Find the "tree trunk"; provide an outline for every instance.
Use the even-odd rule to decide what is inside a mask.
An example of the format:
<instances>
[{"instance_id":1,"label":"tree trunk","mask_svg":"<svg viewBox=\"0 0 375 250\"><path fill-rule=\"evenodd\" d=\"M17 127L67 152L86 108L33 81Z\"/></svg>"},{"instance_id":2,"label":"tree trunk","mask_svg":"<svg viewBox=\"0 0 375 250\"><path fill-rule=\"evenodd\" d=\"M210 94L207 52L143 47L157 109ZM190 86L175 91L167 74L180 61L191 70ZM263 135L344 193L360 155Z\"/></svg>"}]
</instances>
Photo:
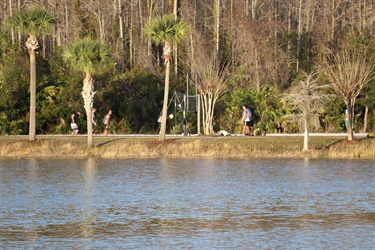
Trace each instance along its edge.
<instances>
[{"instance_id":1,"label":"tree trunk","mask_svg":"<svg viewBox=\"0 0 375 250\"><path fill-rule=\"evenodd\" d=\"M133 0L131 0L130 5L130 10L129 17L130 15L129 33L129 56L130 68L133 68L134 64L134 53L133 48L134 50L133 38L134 34L133 33L133 18L134 20L133 11L134 11L133 4Z\"/></svg>"},{"instance_id":2,"label":"tree trunk","mask_svg":"<svg viewBox=\"0 0 375 250\"><path fill-rule=\"evenodd\" d=\"M277 0L274 0L274 4L275 8L274 13L274 21L273 19L274 27L274 61L277 62L278 60L278 55L279 51L278 46L278 29L277 25L278 21L278 7Z\"/></svg>"},{"instance_id":3,"label":"tree trunk","mask_svg":"<svg viewBox=\"0 0 375 250\"><path fill-rule=\"evenodd\" d=\"M200 101L202 105L201 104L202 110L202 120L203 130L203 134L207 134L206 131L206 125L205 120L206 114L205 110L206 110L204 99L204 95L202 93L200 96Z\"/></svg>"},{"instance_id":4,"label":"tree trunk","mask_svg":"<svg viewBox=\"0 0 375 250\"><path fill-rule=\"evenodd\" d=\"M331 12L332 10L331 17L331 37L329 38L333 39L334 38L335 30L335 23L336 19L335 14L336 16L335 9L336 9L335 6L335 0L332 0L331 7Z\"/></svg>"},{"instance_id":5,"label":"tree trunk","mask_svg":"<svg viewBox=\"0 0 375 250\"><path fill-rule=\"evenodd\" d=\"M309 149L308 145L309 143L309 138L308 125L307 127L308 123L308 119L306 115L304 115L304 142L303 151L308 151Z\"/></svg>"},{"instance_id":6,"label":"tree trunk","mask_svg":"<svg viewBox=\"0 0 375 250\"><path fill-rule=\"evenodd\" d=\"M255 79L255 83L257 90L258 94L260 91L260 80L259 71L260 71L259 67L259 63L260 59L258 53L258 47L256 46L254 46L254 53L255 65L254 69L255 73L254 71L255 77L254 75Z\"/></svg>"},{"instance_id":7,"label":"tree trunk","mask_svg":"<svg viewBox=\"0 0 375 250\"><path fill-rule=\"evenodd\" d=\"M231 0L230 3L230 32L231 50L231 61L234 62L235 60L235 52L234 54L235 48L235 33L234 16L234 0ZM233 70L235 69L233 68L232 68Z\"/></svg>"},{"instance_id":8,"label":"tree trunk","mask_svg":"<svg viewBox=\"0 0 375 250\"><path fill-rule=\"evenodd\" d=\"M105 39L105 35L104 32L105 34L104 28L105 30L104 18L101 10L99 10L97 16L99 32L99 36L100 42L104 43Z\"/></svg>"},{"instance_id":9,"label":"tree trunk","mask_svg":"<svg viewBox=\"0 0 375 250\"><path fill-rule=\"evenodd\" d=\"M201 134L200 130L201 126L201 113L200 111L201 107L200 109L201 105L201 100L200 95L197 95L197 134L199 135Z\"/></svg>"},{"instance_id":10,"label":"tree trunk","mask_svg":"<svg viewBox=\"0 0 375 250\"><path fill-rule=\"evenodd\" d=\"M163 141L165 140L166 128L167 108L168 102L169 88L169 84L170 66L170 60L167 60L166 65L165 87L164 96L163 107L162 112L161 127L159 135L159 141Z\"/></svg>"},{"instance_id":11,"label":"tree trunk","mask_svg":"<svg viewBox=\"0 0 375 250\"><path fill-rule=\"evenodd\" d=\"M194 45L193 30L195 30L196 26L195 28L196 18L196 13L195 15L197 9L196 7L196 3L195 1L193 16L193 28L191 29L190 36L190 45L191 61L191 65L195 65L195 49ZM193 67L191 67L192 73L192 75L195 75L195 73L193 69Z\"/></svg>"},{"instance_id":12,"label":"tree trunk","mask_svg":"<svg viewBox=\"0 0 375 250\"><path fill-rule=\"evenodd\" d=\"M139 18L139 28L142 29L144 25L143 24L143 20L142 5L142 0L139 0L138 2ZM141 31L141 39L143 39L143 34Z\"/></svg>"},{"instance_id":13,"label":"tree trunk","mask_svg":"<svg viewBox=\"0 0 375 250\"><path fill-rule=\"evenodd\" d=\"M365 107L364 121L363 121L364 123L362 131L364 134L367 130L368 122L368 115L369 109L367 105Z\"/></svg>"},{"instance_id":14,"label":"tree trunk","mask_svg":"<svg viewBox=\"0 0 375 250\"><path fill-rule=\"evenodd\" d=\"M42 53L43 59L46 59L46 40L44 35L43 34L42 41L43 44L42 49Z\"/></svg>"},{"instance_id":15,"label":"tree trunk","mask_svg":"<svg viewBox=\"0 0 375 250\"><path fill-rule=\"evenodd\" d=\"M81 94L84 100L84 106L86 113L87 125L88 147L93 147L94 145L93 135L92 122L92 112L94 93L95 95L94 89L93 80L90 74L86 74L86 76L83 82L83 88Z\"/></svg>"},{"instance_id":16,"label":"tree trunk","mask_svg":"<svg viewBox=\"0 0 375 250\"><path fill-rule=\"evenodd\" d=\"M214 134L213 125L214 108L216 103L216 98L211 94L207 93L201 95L202 97L202 103L203 123L203 133L206 135L210 135Z\"/></svg>"},{"instance_id":17,"label":"tree trunk","mask_svg":"<svg viewBox=\"0 0 375 250\"><path fill-rule=\"evenodd\" d=\"M209 116L210 114L209 121L209 134L212 135L215 133L213 127L214 110L215 104L216 102L214 97L210 96L209 101L209 110L210 108Z\"/></svg>"},{"instance_id":18,"label":"tree trunk","mask_svg":"<svg viewBox=\"0 0 375 250\"><path fill-rule=\"evenodd\" d=\"M166 42L164 46L164 52L163 54L165 62L166 67L165 84L164 98L163 105L161 122L161 126L159 136L159 141L163 141L165 140L166 128L167 110L168 106L169 92L169 87L170 67L170 62L172 51L172 45L168 42Z\"/></svg>"},{"instance_id":19,"label":"tree trunk","mask_svg":"<svg viewBox=\"0 0 375 250\"><path fill-rule=\"evenodd\" d=\"M67 39L68 35L69 27L69 20L70 22L69 18L68 9L69 11L68 4L65 4L65 14L64 12L65 16L65 28L64 26L65 37L63 38Z\"/></svg>"},{"instance_id":20,"label":"tree trunk","mask_svg":"<svg viewBox=\"0 0 375 250\"><path fill-rule=\"evenodd\" d=\"M13 12L12 0L9 0L9 15L12 16ZM11 28L11 40L13 45L15 42L15 37L14 30L15 29Z\"/></svg>"},{"instance_id":21,"label":"tree trunk","mask_svg":"<svg viewBox=\"0 0 375 250\"><path fill-rule=\"evenodd\" d=\"M248 18L249 14L249 0L246 0L245 3L245 12L246 20Z\"/></svg>"},{"instance_id":22,"label":"tree trunk","mask_svg":"<svg viewBox=\"0 0 375 250\"><path fill-rule=\"evenodd\" d=\"M302 0L299 0L298 17L298 22L297 39L297 52L296 59L296 72L299 72L300 56L301 44L302 30L303 26L302 19Z\"/></svg>"},{"instance_id":23,"label":"tree trunk","mask_svg":"<svg viewBox=\"0 0 375 250\"><path fill-rule=\"evenodd\" d=\"M30 107L29 128L29 141L35 141L36 139L36 55L34 51L35 50L29 49L30 59Z\"/></svg>"},{"instance_id":24,"label":"tree trunk","mask_svg":"<svg viewBox=\"0 0 375 250\"><path fill-rule=\"evenodd\" d=\"M209 127L210 126L209 119L209 113L208 109L209 109L208 105L207 96L206 94L202 94L202 98L203 116L203 132L205 135L209 135L210 134Z\"/></svg>"},{"instance_id":25,"label":"tree trunk","mask_svg":"<svg viewBox=\"0 0 375 250\"><path fill-rule=\"evenodd\" d=\"M354 137L353 134L354 134L353 131L353 107L351 101L348 101L346 105L347 106L348 116L348 125L347 129L348 135L348 140L351 141L352 141Z\"/></svg>"},{"instance_id":26,"label":"tree trunk","mask_svg":"<svg viewBox=\"0 0 375 250\"><path fill-rule=\"evenodd\" d=\"M173 44L174 61L174 67L176 81L178 78L178 48L177 43L175 40ZM177 0L174 0L173 14L175 18L176 20L177 18Z\"/></svg>"},{"instance_id":27,"label":"tree trunk","mask_svg":"<svg viewBox=\"0 0 375 250\"><path fill-rule=\"evenodd\" d=\"M257 0L252 0L251 12L252 14L251 18L254 22L256 19L256 12Z\"/></svg>"},{"instance_id":28,"label":"tree trunk","mask_svg":"<svg viewBox=\"0 0 375 250\"><path fill-rule=\"evenodd\" d=\"M287 31L288 37L291 37L292 29L291 27L292 23L292 12L291 7L288 8L288 12ZM289 68L291 67L290 63L291 51L291 39L288 39L287 42L287 54L288 60L287 60ZM291 0L289 0L288 5L289 6L291 6Z\"/></svg>"},{"instance_id":29,"label":"tree trunk","mask_svg":"<svg viewBox=\"0 0 375 250\"><path fill-rule=\"evenodd\" d=\"M152 55L152 42L149 36L147 39L147 55L150 56ZM151 22L152 18L152 4L153 3L149 2L149 9L148 22Z\"/></svg>"},{"instance_id":30,"label":"tree trunk","mask_svg":"<svg viewBox=\"0 0 375 250\"><path fill-rule=\"evenodd\" d=\"M215 16L215 43L216 47L215 47L217 59L219 58L219 52L220 34L220 0L215 0L216 5L215 6L215 11L216 9Z\"/></svg>"},{"instance_id":31,"label":"tree trunk","mask_svg":"<svg viewBox=\"0 0 375 250\"><path fill-rule=\"evenodd\" d=\"M119 24L120 40L120 46L122 52L124 49L124 33L123 22L122 11L122 7L121 0L118 0L118 15L119 21L118 19Z\"/></svg>"}]
</instances>

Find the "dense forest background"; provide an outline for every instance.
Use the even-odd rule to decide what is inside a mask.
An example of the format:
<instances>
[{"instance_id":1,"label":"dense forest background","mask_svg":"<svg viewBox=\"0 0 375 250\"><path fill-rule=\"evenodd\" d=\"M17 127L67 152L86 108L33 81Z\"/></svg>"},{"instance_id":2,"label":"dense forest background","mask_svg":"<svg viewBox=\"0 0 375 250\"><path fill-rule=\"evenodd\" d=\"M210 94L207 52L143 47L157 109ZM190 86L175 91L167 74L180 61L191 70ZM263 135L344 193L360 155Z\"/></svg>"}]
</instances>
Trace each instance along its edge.
<instances>
[{"instance_id":1,"label":"dense forest background","mask_svg":"<svg viewBox=\"0 0 375 250\"><path fill-rule=\"evenodd\" d=\"M241 104L248 105L253 111L255 127L270 132L301 132L301 124L290 116L294 111L281 97L290 90L302 74L308 74L322 67L328 54L345 42L372 45L374 40L375 0L171 0L0 0L0 134L28 134L28 126L30 70L28 52L24 45L27 38L6 27L6 20L16 10L32 5L39 5L52 13L57 21L52 33L38 38L41 46L37 58L37 111L36 124L37 134L70 133L70 115L77 111L83 112L83 100L81 95L83 75L71 70L61 59L62 49L79 38L90 37L111 47L114 64L112 70L95 78L95 92L94 104L99 123L110 108L114 110L109 133L156 133L159 128L158 118L162 108L164 88L164 65L162 55L162 46L156 46L144 35L143 28L153 17L174 13L189 25L189 37L183 43L175 47L171 73L170 94L171 101L168 111L176 116L168 122L168 132L180 134L183 114L178 104L183 106L181 94L195 95L197 90L199 69L213 62L227 72L228 81L221 91L214 110L213 131L225 129L231 133L240 133ZM324 103L313 117L310 130L316 132L345 132L344 116L345 102L331 89L326 89L327 94L334 95ZM375 82L371 82L361 92L355 104L354 131L375 131ZM186 114L191 133L197 133L197 112L192 109ZM85 133L86 129L84 117L79 120L80 133ZM101 133L103 128L99 125L94 132ZM323 85L326 81L322 75L319 80Z\"/></svg>"}]
</instances>

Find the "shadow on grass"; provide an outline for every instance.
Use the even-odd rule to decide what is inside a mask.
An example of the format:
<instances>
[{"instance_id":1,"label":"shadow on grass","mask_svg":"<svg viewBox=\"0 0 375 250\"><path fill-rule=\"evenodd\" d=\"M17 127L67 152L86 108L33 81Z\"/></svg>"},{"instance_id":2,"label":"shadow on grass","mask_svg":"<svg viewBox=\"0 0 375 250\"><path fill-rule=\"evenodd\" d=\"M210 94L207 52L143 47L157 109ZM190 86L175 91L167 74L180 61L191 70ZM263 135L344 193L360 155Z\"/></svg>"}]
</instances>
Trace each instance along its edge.
<instances>
[{"instance_id":1,"label":"shadow on grass","mask_svg":"<svg viewBox=\"0 0 375 250\"><path fill-rule=\"evenodd\" d=\"M149 145L162 145L169 144L173 144L179 139L166 139L168 140L161 141L157 140L153 140L148 142Z\"/></svg>"},{"instance_id":2,"label":"shadow on grass","mask_svg":"<svg viewBox=\"0 0 375 250\"><path fill-rule=\"evenodd\" d=\"M115 138L117 139L113 139L103 142L102 142L96 145L98 146L95 147L99 147L99 148L105 145L107 145L116 141L123 140L123 138Z\"/></svg>"},{"instance_id":3,"label":"shadow on grass","mask_svg":"<svg viewBox=\"0 0 375 250\"><path fill-rule=\"evenodd\" d=\"M163 145L174 144L178 139L166 139L168 140L161 141L157 140L145 141L143 143L153 146L159 145ZM111 139L107 141L101 142L95 146L99 148L102 147L106 145L108 145L117 141L124 140L126 142L127 140L123 138L117 138L115 139Z\"/></svg>"},{"instance_id":4,"label":"shadow on grass","mask_svg":"<svg viewBox=\"0 0 375 250\"><path fill-rule=\"evenodd\" d=\"M352 144L357 143L359 142L373 139L374 138L364 137L366 138L361 138L350 140L346 139L342 139L329 144L322 147L321 149L328 149L333 146L341 143Z\"/></svg>"}]
</instances>

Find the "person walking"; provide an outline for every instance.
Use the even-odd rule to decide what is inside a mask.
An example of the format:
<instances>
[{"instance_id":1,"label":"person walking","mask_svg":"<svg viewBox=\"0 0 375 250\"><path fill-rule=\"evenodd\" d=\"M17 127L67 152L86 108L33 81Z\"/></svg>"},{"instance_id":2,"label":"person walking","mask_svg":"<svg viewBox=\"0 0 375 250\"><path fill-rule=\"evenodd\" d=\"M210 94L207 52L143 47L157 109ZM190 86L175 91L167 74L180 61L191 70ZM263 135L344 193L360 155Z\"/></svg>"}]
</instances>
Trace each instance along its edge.
<instances>
[{"instance_id":1,"label":"person walking","mask_svg":"<svg viewBox=\"0 0 375 250\"><path fill-rule=\"evenodd\" d=\"M250 136L253 136L254 134L254 130L253 119L252 112L250 108L247 108L247 113L249 120L249 125L248 123L249 130L249 132L248 130Z\"/></svg>"},{"instance_id":2,"label":"person walking","mask_svg":"<svg viewBox=\"0 0 375 250\"><path fill-rule=\"evenodd\" d=\"M94 107L92 110L91 120L92 124L93 131L95 129L93 128L97 125L96 120L96 114L95 113L96 109Z\"/></svg>"},{"instance_id":3,"label":"person walking","mask_svg":"<svg viewBox=\"0 0 375 250\"><path fill-rule=\"evenodd\" d=\"M71 115L71 122L72 136L77 136L79 130L78 127L77 123L78 119L81 114L81 111L80 113L79 111Z\"/></svg>"},{"instance_id":4,"label":"person walking","mask_svg":"<svg viewBox=\"0 0 375 250\"><path fill-rule=\"evenodd\" d=\"M112 113L112 110L109 110L103 121L104 131L104 136L108 136L108 132L110 117Z\"/></svg>"},{"instance_id":5,"label":"person walking","mask_svg":"<svg viewBox=\"0 0 375 250\"><path fill-rule=\"evenodd\" d=\"M242 134L245 136L248 135L250 135L250 128L249 130L250 122L250 115L246 106L244 104L242 107L242 117L240 121L240 124L243 124L243 130Z\"/></svg>"}]
</instances>

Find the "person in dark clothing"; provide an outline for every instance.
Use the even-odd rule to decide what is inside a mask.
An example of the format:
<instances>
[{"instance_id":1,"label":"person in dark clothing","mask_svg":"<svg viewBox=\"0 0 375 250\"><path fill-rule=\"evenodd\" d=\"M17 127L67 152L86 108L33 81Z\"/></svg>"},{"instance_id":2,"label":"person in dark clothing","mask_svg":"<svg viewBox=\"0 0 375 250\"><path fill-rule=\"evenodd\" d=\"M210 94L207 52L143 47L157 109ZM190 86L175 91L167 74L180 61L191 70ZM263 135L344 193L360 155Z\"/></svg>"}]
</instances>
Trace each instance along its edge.
<instances>
[{"instance_id":1,"label":"person in dark clothing","mask_svg":"<svg viewBox=\"0 0 375 250\"><path fill-rule=\"evenodd\" d=\"M78 128L77 121L79 117L81 114L81 112L77 112L71 115L71 122L72 136L77 136L79 130Z\"/></svg>"},{"instance_id":2,"label":"person in dark clothing","mask_svg":"<svg viewBox=\"0 0 375 250\"><path fill-rule=\"evenodd\" d=\"M92 123L92 128L95 129L93 128L97 125L96 120L96 114L95 113L96 109L94 107L92 110L92 115L91 119Z\"/></svg>"}]
</instances>

